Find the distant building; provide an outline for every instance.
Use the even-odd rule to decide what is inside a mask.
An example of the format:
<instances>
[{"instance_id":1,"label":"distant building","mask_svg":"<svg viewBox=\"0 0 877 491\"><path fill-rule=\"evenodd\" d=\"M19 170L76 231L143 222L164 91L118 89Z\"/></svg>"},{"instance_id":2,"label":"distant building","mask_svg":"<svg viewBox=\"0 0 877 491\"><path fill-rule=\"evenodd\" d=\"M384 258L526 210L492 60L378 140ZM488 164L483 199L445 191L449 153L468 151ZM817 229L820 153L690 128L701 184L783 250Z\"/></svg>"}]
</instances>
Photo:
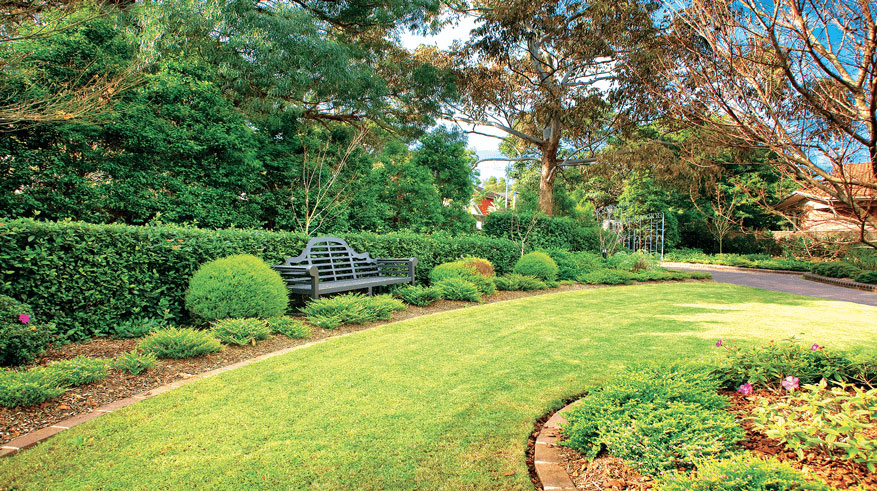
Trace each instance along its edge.
<instances>
[{"instance_id":1,"label":"distant building","mask_svg":"<svg viewBox=\"0 0 877 491\"><path fill-rule=\"evenodd\" d=\"M796 191L776 206L781 211L794 220L797 227L803 232L853 232L861 230L861 222L857 219L849 206L819 189L805 187ZM860 186L853 186L851 193L857 205L868 210L870 214L877 218L877 192L873 189ZM848 178L863 182L877 182L870 162L849 164L844 167L844 172ZM866 231L875 231L874 227L866 225Z\"/></svg>"},{"instance_id":2,"label":"distant building","mask_svg":"<svg viewBox=\"0 0 877 491\"><path fill-rule=\"evenodd\" d=\"M476 226L478 230L482 229L485 217L492 212L505 208L507 202L509 208L515 208L515 193L512 193L508 202L506 193L499 193L489 192L482 195L485 188L476 187L475 196L481 195L481 199L477 203L474 197L469 207L469 211L476 220Z\"/></svg>"}]
</instances>

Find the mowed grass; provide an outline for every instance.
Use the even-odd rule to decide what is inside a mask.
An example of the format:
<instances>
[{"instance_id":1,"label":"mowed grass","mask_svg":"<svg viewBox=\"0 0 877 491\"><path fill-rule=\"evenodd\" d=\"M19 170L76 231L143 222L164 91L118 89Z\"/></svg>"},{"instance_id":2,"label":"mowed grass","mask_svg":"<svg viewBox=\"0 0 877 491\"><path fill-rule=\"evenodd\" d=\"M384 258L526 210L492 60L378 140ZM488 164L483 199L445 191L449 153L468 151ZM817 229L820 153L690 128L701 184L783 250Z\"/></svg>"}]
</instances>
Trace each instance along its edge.
<instances>
[{"instance_id":1,"label":"mowed grass","mask_svg":"<svg viewBox=\"0 0 877 491\"><path fill-rule=\"evenodd\" d=\"M595 289L540 296L417 318L341 337L201 381L142 402L67 431L34 448L0 462L0 482L14 489L480 489L531 489L524 456L528 435L536 418L565 399L603 381L623 365L638 361L701 357L715 354L715 339L748 343L796 337L808 345L814 342L834 348L877 349L877 308L815 299L717 283L678 283Z\"/></svg>"}]
</instances>

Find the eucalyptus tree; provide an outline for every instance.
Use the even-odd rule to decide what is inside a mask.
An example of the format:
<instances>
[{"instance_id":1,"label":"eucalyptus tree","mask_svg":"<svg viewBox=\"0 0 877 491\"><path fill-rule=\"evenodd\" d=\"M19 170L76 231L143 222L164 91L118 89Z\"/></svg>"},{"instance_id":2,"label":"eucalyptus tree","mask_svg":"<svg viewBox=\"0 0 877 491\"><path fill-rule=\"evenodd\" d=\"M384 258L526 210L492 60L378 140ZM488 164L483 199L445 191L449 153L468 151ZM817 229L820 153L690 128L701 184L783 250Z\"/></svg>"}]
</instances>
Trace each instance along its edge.
<instances>
[{"instance_id":1,"label":"eucalyptus tree","mask_svg":"<svg viewBox=\"0 0 877 491\"><path fill-rule=\"evenodd\" d=\"M554 182L561 167L592 163L609 136L624 125L626 95L618 83L622 60L641 57L646 42L654 37L654 15L659 3L652 0L577 0L523 1L476 0L457 8L477 17L478 26L468 41L455 45L449 53L431 53L432 57L454 69L462 97L459 102L448 104L446 117L462 125L472 125L472 132L479 132L478 126L496 128L515 141L521 156L510 160L537 161L540 168L539 209L547 215L554 214Z\"/></svg>"}]
</instances>

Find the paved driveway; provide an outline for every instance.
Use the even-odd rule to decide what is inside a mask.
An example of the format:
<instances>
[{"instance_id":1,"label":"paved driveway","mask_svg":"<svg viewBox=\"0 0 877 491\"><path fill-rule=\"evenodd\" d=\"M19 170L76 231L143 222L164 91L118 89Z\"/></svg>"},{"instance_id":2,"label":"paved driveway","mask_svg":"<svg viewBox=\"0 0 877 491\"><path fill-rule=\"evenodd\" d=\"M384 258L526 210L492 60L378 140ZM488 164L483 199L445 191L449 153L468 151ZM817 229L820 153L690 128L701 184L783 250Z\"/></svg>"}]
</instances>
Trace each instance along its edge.
<instances>
[{"instance_id":1,"label":"paved driveway","mask_svg":"<svg viewBox=\"0 0 877 491\"><path fill-rule=\"evenodd\" d=\"M852 302L866 305L877 306L877 293L839 287L807 280L798 275L760 272L747 272L710 269L703 267L690 267L674 266L667 269L675 269L689 271L707 271L711 273L715 281L740 285L775 291L804 295L813 297Z\"/></svg>"}]
</instances>

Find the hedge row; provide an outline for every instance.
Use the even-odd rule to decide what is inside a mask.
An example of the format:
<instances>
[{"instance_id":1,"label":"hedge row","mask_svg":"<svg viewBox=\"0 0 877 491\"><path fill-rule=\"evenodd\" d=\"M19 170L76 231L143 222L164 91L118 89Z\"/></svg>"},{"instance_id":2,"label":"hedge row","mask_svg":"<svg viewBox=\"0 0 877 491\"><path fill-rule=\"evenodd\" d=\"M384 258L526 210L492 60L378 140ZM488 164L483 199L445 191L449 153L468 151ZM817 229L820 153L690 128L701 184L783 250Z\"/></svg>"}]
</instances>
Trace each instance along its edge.
<instances>
[{"instance_id":1,"label":"hedge row","mask_svg":"<svg viewBox=\"0 0 877 491\"><path fill-rule=\"evenodd\" d=\"M172 323L188 322L183 299L189 279L197 268L206 261L233 254L254 254L273 264L281 262L284 257L298 255L308 240L304 234L240 229L210 230L160 225L139 226L90 224L78 222L43 222L26 219L0 220L0 293L29 303L40 320L56 322L59 337L75 340L111 333L115 324L132 320L160 318ZM417 278L423 281L435 265L469 255L484 257L492 261L499 273L510 272L520 254L516 244L508 240L479 236L427 235L402 232L383 235L369 233L345 234L343 238L356 250L368 252L377 257L418 257Z\"/></svg>"},{"instance_id":2,"label":"hedge row","mask_svg":"<svg viewBox=\"0 0 877 491\"><path fill-rule=\"evenodd\" d=\"M572 251L581 251L600 252L599 230L595 227L586 227L570 217L550 217L528 213L516 213L508 211L491 213L485 217L483 231L487 236L510 239L519 243L525 235L527 239L527 250L532 250L556 248ZM532 222L532 229L527 233Z\"/></svg>"}]
</instances>

